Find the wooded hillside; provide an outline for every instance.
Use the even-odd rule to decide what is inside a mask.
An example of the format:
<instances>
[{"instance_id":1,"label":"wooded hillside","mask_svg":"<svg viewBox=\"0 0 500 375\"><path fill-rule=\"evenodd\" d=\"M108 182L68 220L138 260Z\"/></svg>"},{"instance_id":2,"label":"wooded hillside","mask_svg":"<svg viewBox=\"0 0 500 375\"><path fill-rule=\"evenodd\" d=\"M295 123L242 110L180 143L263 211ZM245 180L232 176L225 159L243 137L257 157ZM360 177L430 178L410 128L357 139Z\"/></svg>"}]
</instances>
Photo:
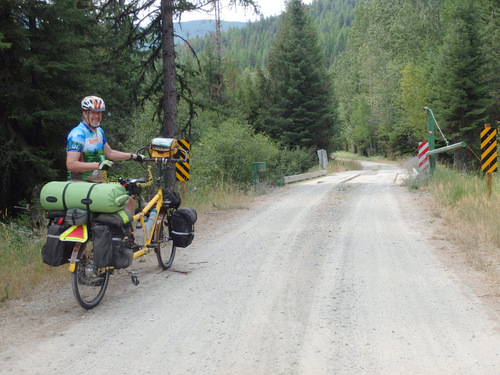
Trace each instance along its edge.
<instances>
[{"instance_id":1,"label":"wooded hillside","mask_svg":"<svg viewBox=\"0 0 500 375\"><path fill-rule=\"evenodd\" d=\"M308 7L299 0L291 0L283 17L264 18L245 27L192 39L186 44L177 44L177 72L179 137L188 137L193 144L193 176L203 176L207 182L215 178L207 171L214 165L204 161L205 147L216 147L208 137L218 133L229 139L236 134L258 140L261 149L266 148L276 174L285 173L284 165L291 165L287 152L313 156L316 148L323 147L331 151L344 149L366 155L402 156L415 154L417 142L427 140L424 106L433 108L438 122L450 143L465 141L477 152L480 129L488 122L496 127L500 118L500 6L497 0L316 0ZM5 0L0 2L0 127L0 144L3 156L0 160L0 209L34 201L33 189L46 181L65 178L65 140L68 132L81 118L80 100L90 93L104 98L110 115L103 120L103 127L113 148L131 151L148 144L150 139L161 134L162 67L149 52L161 50L161 38L143 32L148 27L129 12L122 1L58 0L52 2ZM452 159L462 167L475 168L472 152L466 150ZM248 175L234 172L238 177L238 183L248 183ZM225 149L225 158L238 159L231 149ZM222 176L228 178L228 170L221 166Z\"/></svg>"}]
</instances>

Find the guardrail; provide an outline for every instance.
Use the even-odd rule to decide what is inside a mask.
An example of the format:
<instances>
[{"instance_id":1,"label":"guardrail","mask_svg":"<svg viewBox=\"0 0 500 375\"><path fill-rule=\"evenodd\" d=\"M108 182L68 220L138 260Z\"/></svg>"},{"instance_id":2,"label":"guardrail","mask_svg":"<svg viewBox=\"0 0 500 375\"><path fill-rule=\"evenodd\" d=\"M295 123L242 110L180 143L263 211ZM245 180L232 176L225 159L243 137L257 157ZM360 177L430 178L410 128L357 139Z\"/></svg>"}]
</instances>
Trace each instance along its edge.
<instances>
[{"instance_id":1,"label":"guardrail","mask_svg":"<svg viewBox=\"0 0 500 375\"><path fill-rule=\"evenodd\" d=\"M327 174L326 170L323 170L319 171L307 173L283 177L283 183L286 184L304 180L322 176Z\"/></svg>"}]
</instances>

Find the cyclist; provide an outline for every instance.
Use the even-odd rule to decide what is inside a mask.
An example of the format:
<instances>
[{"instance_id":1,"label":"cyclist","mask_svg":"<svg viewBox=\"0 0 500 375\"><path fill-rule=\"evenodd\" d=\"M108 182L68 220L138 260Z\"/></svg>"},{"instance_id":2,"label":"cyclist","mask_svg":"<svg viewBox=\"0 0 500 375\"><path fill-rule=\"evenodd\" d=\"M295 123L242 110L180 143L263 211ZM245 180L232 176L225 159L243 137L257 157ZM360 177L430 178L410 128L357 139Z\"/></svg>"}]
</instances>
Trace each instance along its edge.
<instances>
[{"instance_id":1,"label":"cyclist","mask_svg":"<svg viewBox=\"0 0 500 375\"><path fill-rule=\"evenodd\" d=\"M103 176L102 171L110 168L113 164L112 160L117 161L133 159L142 162L143 156L139 154L128 153L112 149L108 143L103 130L100 126L102 119L102 114L105 110L105 103L100 97L94 96L87 96L82 100L81 104L83 112L83 118L80 123L76 127L72 129L67 138L67 147L66 166L68 170L68 179L75 180L86 180L96 182L103 182Z\"/></svg>"},{"instance_id":2,"label":"cyclist","mask_svg":"<svg viewBox=\"0 0 500 375\"><path fill-rule=\"evenodd\" d=\"M69 180L83 180L95 182L104 182L102 170L107 170L114 164L111 160L119 161L133 159L142 162L144 156L137 154L118 151L111 148L108 143L103 130L100 126L102 119L102 114L105 110L105 103L99 96L87 96L82 100L81 105L83 112L83 118L79 124L71 130L67 138L67 149L66 164ZM135 200L131 198L126 208L133 214L135 213Z\"/></svg>"}]
</instances>

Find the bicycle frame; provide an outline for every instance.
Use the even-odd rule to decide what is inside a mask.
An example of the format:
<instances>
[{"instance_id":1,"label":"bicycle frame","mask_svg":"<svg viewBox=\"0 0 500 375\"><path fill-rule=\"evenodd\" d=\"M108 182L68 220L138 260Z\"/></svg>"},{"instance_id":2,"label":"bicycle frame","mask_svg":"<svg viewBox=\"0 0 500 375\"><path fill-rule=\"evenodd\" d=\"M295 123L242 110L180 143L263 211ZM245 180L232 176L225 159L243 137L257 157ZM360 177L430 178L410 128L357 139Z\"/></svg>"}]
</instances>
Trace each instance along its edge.
<instances>
[{"instance_id":1,"label":"bicycle frame","mask_svg":"<svg viewBox=\"0 0 500 375\"><path fill-rule=\"evenodd\" d=\"M134 252L133 260L134 259L138 258L150 252L151 244L153 240L153 235L155 232L159 223L161 223L162 215L164 214L161 209L163 205L163 189L159 187L156 194L148 203L141 212L137 213L133 218L133 221L139 221L141 225L141 229L144 233L145 244L141 248L140 250ZM149 231L147 231L144 218L153 208L153 207L157 209L158 214L156 218L156 221Z\"/></svg>"}]
</instances>

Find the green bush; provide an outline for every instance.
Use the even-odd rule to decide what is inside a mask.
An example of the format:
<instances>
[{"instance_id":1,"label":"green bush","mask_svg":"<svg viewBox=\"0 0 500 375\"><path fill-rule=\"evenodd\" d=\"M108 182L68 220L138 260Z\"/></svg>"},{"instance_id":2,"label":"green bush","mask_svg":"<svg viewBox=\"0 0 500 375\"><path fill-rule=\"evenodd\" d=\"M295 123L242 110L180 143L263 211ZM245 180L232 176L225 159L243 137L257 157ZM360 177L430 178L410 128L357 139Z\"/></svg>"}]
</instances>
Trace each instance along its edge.
<instances>
[{"instance_id":1,"label":"green bush","mask_svg":"<svg viewBox=\"0 0 500 375\"><path fill-rule=\"evenodd\" d=\"M266 162L266 172L261 176L269 183L273 184L278 183L283 176L295 174L304 172L317 163L315 153L311 150L296 148L292 150L285 150L267 136L262 134L255 134L251 126L235 119L229 119L216 126L211 126L207 128L193 148L191 167L194 181L201 186L209 186L216 181L224 183L235 183L241 186L252 184L252 163L257 162Z\"/></svg>"},{"instance_id":2,"label":"green bush","mask_svg":"<svg viewBox=\"0 0 500 375\"><path fill-rule=\"evenodd\" d=\"M290 150L286 149L281 151L276 162L274 177L278 179L283 178L281 177L307 172L311 168L317 165L319 166L319 162L314 150L296 147Z\"/></svg>"}]
</instances>

